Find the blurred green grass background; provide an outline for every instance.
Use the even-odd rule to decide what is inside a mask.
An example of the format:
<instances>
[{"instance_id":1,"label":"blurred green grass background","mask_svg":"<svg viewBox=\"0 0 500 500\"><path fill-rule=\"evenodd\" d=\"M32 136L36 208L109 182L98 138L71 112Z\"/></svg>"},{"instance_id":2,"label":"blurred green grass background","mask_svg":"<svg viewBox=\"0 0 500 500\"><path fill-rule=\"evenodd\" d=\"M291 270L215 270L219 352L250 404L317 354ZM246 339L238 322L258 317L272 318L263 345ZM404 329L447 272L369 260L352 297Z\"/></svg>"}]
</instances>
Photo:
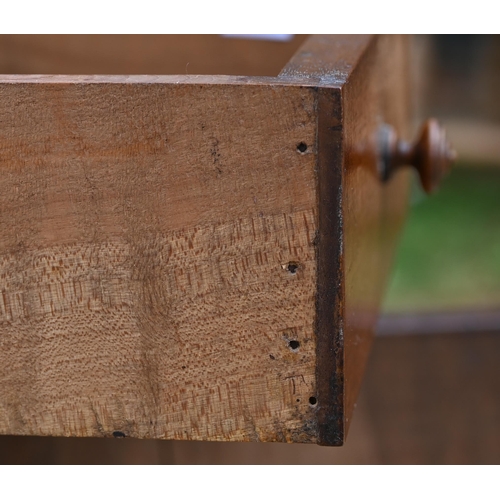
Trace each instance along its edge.
<instances>
[{"instance_id":1,"label":"blurred green grass background","mask_svg":"<svg viewBox=\"0 0 500 500\"><path fill-rule=\"evenodd\" d=\"M500 308L500 168L482 168L463 165L455 168L443 184L439 192L427 198L418 188L413 189L412 201L406 224L400 241L394 270L386 297L384 308L385 312L418 312L487 309Z\"/></svg>"}]
</instances>

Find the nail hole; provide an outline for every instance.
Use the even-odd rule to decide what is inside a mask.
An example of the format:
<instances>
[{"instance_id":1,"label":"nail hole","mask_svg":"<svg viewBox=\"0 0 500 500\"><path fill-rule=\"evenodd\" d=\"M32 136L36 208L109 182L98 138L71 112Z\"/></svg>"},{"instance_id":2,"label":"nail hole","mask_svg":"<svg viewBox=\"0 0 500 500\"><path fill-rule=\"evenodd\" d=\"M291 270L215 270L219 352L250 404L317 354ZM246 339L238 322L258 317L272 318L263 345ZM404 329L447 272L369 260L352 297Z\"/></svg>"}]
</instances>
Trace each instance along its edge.
<instances>
[{"instance_id":1,"label":"nail hole","mask_svg":"<svg viewBox=\"0 0 500 500\"><path fill-rule=\"evenodd\" d=\"M312 396L312 397L309 398L309 403L311 406L315 406L317 403L317 398Z\"/></svg>"},{"instance_id":2,"label":"nail hole","mask_svg":"<svg viewBox=\"0 0 500 500\"><path fill-rule=\"evenodd\" d=\"M298 349L300 346L300 342L296 340L290 340L289 343L289 347L294 351L298 350Z\"/></svg>"},{"instance_id":3,"label":"nail hole","mask_svg":"<svg viewBox=\"0 0 500 500\"><path fill-rule=\"evenodd\" d=\"M307 144L306 144L303 142L302 142L297 145L297 151L301 153L304 153L307 149Z\"/></svg>"},{"instance_id":4,"label":"nail hole","mask_svg":"<svg viewBox=\"0 0 500 500\"><path fill-rule=\"evenodd\" d=\"M118 438L124 438L126 437L124 433L119 431L114 431L113 433L113 437Z\"/></svg>"},{"instance_id":5,"label":"nail hole","mask_svg":"<svg viewBox=\"0 0 500 500\"><path fill-rule=\"evenodd\" d=\"M299 403L300 401L300 399L296 399L296 402Z\"/></svg>"},{"instance_id":6,"label":"nail hole","mask_svg":"<svg viewBox=\"0 0 500 500\"><path fill-rule=\"evenodd\" d=\"M271 360L275 360L275 357L271 354L269 355Z\"/></svg>"},{"instance_id":7,"label":"nail hole","mask_svg":"<svg viewBox=\"0 0 500 500\"><path fill-rule=\"evenodd\" d=\"M292 274L296 274L299 267L298 263L294 262L289 262L287 266L287 270Z\"/></svg>"},{"instance_id":8,"label":"nail hole","mask_svg":"<svg viewBox=\"0 0 500 500\"><path fill-rule=\"evenodd\" d=\"M184 364L181 368L184 370L185 368L186 370L186 366Z\"/></svg>"}]
</instances>

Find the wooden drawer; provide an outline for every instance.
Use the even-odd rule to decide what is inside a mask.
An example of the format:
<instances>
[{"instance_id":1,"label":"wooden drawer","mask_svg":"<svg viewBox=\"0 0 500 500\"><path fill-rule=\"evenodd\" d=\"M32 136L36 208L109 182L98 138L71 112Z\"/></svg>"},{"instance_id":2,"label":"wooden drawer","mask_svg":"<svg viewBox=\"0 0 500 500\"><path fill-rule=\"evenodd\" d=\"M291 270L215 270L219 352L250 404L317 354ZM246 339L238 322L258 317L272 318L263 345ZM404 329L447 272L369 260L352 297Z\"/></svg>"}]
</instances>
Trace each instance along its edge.
<instances>
[{"instance_id":1,"label":"wooden drawer","mask_svg":"<svg viewBox=\"0 0 500 500\"><path fill-rule=\"evenodd\" d=\"M225 67L218 43L239 44L262 57L247 57L248 74L259 74L258 61L268 61L264 75L287 54L283 44L267 60L262 52L270 43L226 40L210 37L161 38L1 37L0 71L19 73L0 77L0 156L3 172L0 182L0 434L67 436L125 436L160 439L309 442L337 446L344 442L370 347L372 333L406 207L409 176L403 170L384 183L380 175L379 127L389 123L402 138L409 134L407 44L405 37L328 36L309 37L277 76L133 76L133 72L169 71L163 55L193 47L193 52L171 65L175 68L208 45L219 54L213 71ZM107 60L112 70L129 76L73 76L69 73L102 72ZM34 73L67 73L63 76L30 75ZM83 48L93 47L93 60Z\"/></svg>"}]
</instances>

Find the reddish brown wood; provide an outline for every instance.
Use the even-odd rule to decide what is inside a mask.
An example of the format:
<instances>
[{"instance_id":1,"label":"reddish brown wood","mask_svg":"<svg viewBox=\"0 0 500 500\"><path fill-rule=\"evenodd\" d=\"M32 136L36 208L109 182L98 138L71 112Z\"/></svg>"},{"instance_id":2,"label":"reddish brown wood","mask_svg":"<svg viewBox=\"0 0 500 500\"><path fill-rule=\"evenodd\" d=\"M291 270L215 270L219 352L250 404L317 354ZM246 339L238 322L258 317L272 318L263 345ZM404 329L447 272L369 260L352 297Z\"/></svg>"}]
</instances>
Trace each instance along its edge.
<instances>
[{"instance_id":1,"label":"reddish brown wood","mask_svg":"<svg viewBox=\"0 0 500 500\"><path fill-rule=\"evenodd\" d=\"M456 158L456 154L447 139L445 130L441 127L436 119L429 119L422 127L418 138L413 144L398 138L394 128L388 125L383 125L381 129L382 168L384 181L389 179L397 169L406 166L412 166L418 172L423 189L429 194L437 190L442 180L448 173L453 162Z\"/></svg>"},{"instance_id":2,"label":"reddish brown wood","mask_svg":"<svg viewBox=\"0 0 500 500\"><path fill-rule=\"evenodd\" d=\"M315 95L311 87L257 83L253 80L224 77L16 77L0 79L0 161L2 165L0 229L0 433L99 437L120 435L160 439L241 440L316 442L315 409L307 400L315 395L315 349L314 332L316 276L314 238L316 228ZM307 154L296 150L301 141L310 146Z\"/></svg>"},{"instance_id":3,"label":"reddish brown wood","mask_svg":"<svg viewBox=\"0 0 500 500\"><path fill-rule=\"evenodd\" d=\"M265 40L229 39L214 35L0 35L0 74L63 74L72 75L94 74L117 75L163 75L167 74L188 75L208 74L213 75L271 76L276 76L307 36L298 34L290 42L277 42Z\"/></svg>"},{"instance_id":4,"label":"reddish brown wood","mask_svg":"<svg viewBox=\"0 0 500 500\"><path fill-rule=\"evenodd\" d=\"M317 354L316 374L318 397L318 428L320 444L338 445L344 442L369 353L373 331L391 264L398 233L404 218L407 197L408 175L398 175L384 186L378 174L380 159L378 140L380 123L390 123L403 138L408 134L409 112L407 42L404 37L316 36L308 40L279 76L318 86L318 185L319 209L317 320Z\"/></svg>"},{"instance_id":5,"label":"reddish brown wood","mask_svg":"<svg viewBox=\"0 0 500 500\"><path fill-rule=\"evenodd\" d=\"M4 155L9 174L0 184L5 194L2 244L10 309L5 305L2 341L12 352L4 364L4 387L2 432L106 437L118 432L132 436L172 439L288 441L339 445L344 442L367 359L375 323L406 206L408 175L400 171L386 184L380 178L379 123L388 123L403 139L408 135L407 47L404 37L322 35L310 37L278 77L166 76L6 77L1 81ZM24 329L22 349L14 349L20 326L12 324L13 312ZM57 264L38 270L38 255ZM85 284L75 296L67 284L81 281ZM10 265L16 252L23 254L23 266ZM35 380L44 392L33 390L28 381ZM102 337L115 334L102 349ZM19 221L15 232L6 219ZM123 371L110 370L113 362Z\"/></svg>"},{"instance_id":6,"label":"reddish brown wood","mask_svg":"<svg viewBox=\"0 0 500 500\"><path fill-rule=\"evenodd\" d=\"M400 137L405 138L409 137L410 109L409 64L407 38L400 36L380 36L372 39L360 62L353 70L344 88L344 151L343 210L344 320L343 326L344 348L344 416L346 428L349 426L369 354L375 326L392 264L398 238L406 213L408 195L409 177L406 171L400 172L387 183L381 183L378 173L380 154L377 141L380 123L387 123L394 127Z\"/></svg>"}]
</instances>

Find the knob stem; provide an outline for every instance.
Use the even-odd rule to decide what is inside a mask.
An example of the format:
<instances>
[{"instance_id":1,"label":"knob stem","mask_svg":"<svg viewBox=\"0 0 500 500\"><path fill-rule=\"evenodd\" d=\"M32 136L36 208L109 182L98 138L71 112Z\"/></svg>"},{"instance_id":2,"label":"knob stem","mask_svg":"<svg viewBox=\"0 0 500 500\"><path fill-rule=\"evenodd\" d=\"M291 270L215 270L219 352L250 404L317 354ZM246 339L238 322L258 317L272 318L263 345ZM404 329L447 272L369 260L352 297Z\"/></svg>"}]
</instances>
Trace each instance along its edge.
<instances>
[{"instance_id":1,"label":"knob stem","mask_svg":"<svg viewBox=\"0 0 500 500\"><path fill-rule=\"evenodd\" d=\"M405 166L412 166L417 170L423 188L428 194L436 191L442 180L449 171L452 164L456 159L456 154L448 141L444 130L435 119L428 119L421 129L418 139L413 143L398 139L394 127L384 125L381 135L382 179L388 180L398 168Z\"/></svg>"}]
</instances>

